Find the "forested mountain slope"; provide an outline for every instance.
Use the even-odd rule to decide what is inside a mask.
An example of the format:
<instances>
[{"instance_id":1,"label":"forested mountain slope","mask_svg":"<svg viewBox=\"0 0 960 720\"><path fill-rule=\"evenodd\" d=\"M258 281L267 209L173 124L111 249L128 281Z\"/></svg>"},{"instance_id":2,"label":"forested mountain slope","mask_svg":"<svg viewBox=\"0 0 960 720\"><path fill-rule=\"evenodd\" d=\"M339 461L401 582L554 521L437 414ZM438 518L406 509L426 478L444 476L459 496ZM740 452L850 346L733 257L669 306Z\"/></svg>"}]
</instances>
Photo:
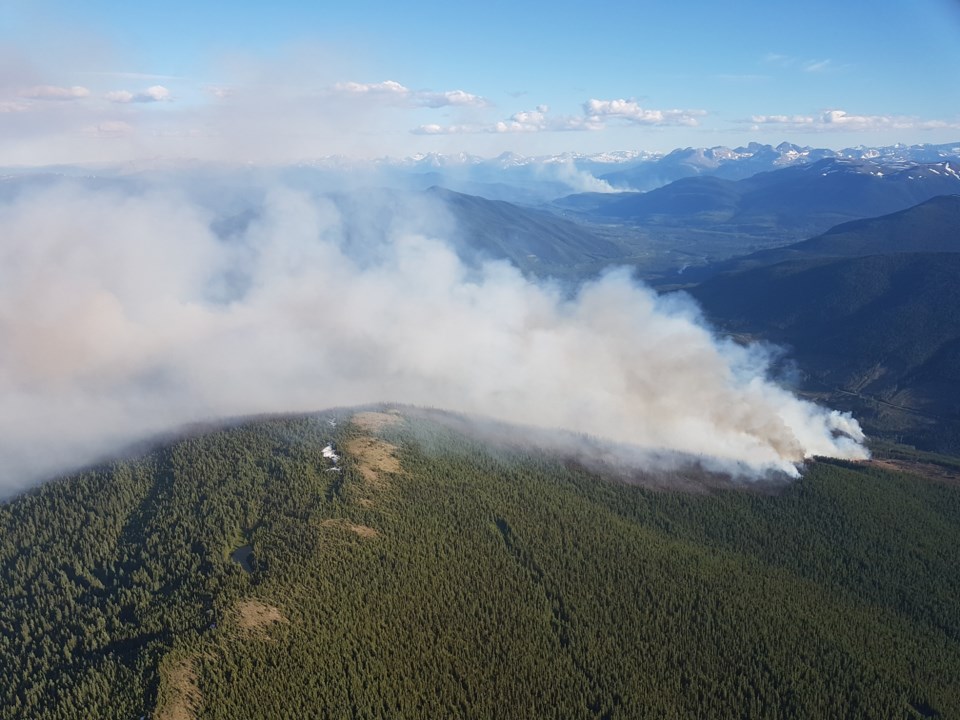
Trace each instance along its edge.
<instances>
[{"instance_id":1,"label":"forested mountain slope","mask_svg":"<svg viewBox=\"0 0 960 720\"><path fill-rule=\"evenodd\" d=\"M582 226L549 213L519 206L505 201L491 200L436 187L427 191L427 196L439 200L456 221L455 231L449 234L448 239L462 257L470 261L490 259L506 259L524 272L567 277L587 274L624 257L625 251L607 239L597 236Z\"/></svg>"},{"instance_id":2,"label":"forested mountain slope","mask_svg":"<svg viewBox=\"0 0 960 720\"><path fill-rule=\"evenodd\" d=\"M693 493L627 483L645 479L595 468L514 442L495 446L470 438L444 413L384 408L374 412L335 411L311 416L264 419L184 437L138 457L118 461L54 482L0 507L0 712L3 718L517 717L658 718L957 717L960 713L960 573L952 550L960 543L960 487L862 465L814 462L803 479L789 485L722 489L692 470L656 479L701 488Z\"/></svg>"},{"instance_id":3,"label":"forested mountain slope","mask_svg":"<svg viewBox=\"0 0 960 720\"><path fill-rule=\"evenodd\" d=\"M874 423L902 411L918 411L936 422L923 432L934 445L955 452L957 423L960 419L960 319L960 253L905 253L851 258L798 260L717 276L690 290L713 320L727 330L755 335L787 346L790 355L813 380L809 387L853 393L870 404Z\"/></svg>"},{"instance_id":4,"label":"forested mountain slope","mask_svg":"<svg viewBox=\"0 0 960 720\"><path fill-rule=\"evenodd\" d=\"M947 195L936 197L908 209L877 217L843 223L818 236L783 247L763 250L744 256L687 269L681 278L687 282L697 282L725 272L735 272L792 260L806 260L835 257L855 257L871 255L924 252L960 252L960 195ZM676 276L664 279L676 280Z\"/></svg>"}]
</instances>

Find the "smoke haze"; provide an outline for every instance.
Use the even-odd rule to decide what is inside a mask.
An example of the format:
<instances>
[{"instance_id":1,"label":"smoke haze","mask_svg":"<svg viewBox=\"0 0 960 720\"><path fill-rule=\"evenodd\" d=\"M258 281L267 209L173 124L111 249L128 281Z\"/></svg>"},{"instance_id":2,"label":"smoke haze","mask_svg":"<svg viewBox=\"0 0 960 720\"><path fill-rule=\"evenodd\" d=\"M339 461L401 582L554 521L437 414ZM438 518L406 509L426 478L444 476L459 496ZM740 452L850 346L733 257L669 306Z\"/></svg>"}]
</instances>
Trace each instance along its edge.
<instances>
[{"instance_id":1,"label":"smoke haze","mask_svg":"<svg viewBox=\"0 0 960 720\"><path fill-rule=\"evenodd\" d=\"M254 413L300 411L384 401L445 408L543 428L560 428L646 448L702 455L743 472L796 471L796 463L812 455L864 458L860 428L851 417L802 401L767 378L770 359L764 350L721 340L705 326L689 297L659 296L616 269L568 294L549 282L531 281L502 261L467 267L450 247L457 229L439 201L420 195L382 197L358 194L347 204L276 181L260 182L250 191L256 202L236 197L216 202L177 183L140 183L136 189L65 181L28 187L0 205L0 395L0 490L7 493L120 448L123 444L193 421Z\"/></svg>"}]
</instances>

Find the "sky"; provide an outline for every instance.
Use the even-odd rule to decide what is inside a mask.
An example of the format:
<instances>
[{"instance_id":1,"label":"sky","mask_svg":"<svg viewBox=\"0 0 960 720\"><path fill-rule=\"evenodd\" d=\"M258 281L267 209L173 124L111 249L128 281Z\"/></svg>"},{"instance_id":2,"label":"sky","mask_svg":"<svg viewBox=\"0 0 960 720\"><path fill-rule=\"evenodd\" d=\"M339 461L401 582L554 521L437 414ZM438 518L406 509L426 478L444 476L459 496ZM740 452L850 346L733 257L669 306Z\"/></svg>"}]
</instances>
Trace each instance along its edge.
<instances>
[{"instance_id":1,"label":"sky","mask_svg":"<svg viewBox=\"0 0 960 720\"><path fill-rule=\"evenodd\" d=\"M960 138L960 5L954 0L743 2L733 5L697 0L666 3L483 2L341 3L169 0L165 3L46 0L0 0L0 166L131 161L163 157L246 162L287 162L336 155L365 158L463 152L490 157L508 151L526 155L624 150L668 151L677 147L789 142L820 147L955 142Z\"/></svg>"}]
</instances>

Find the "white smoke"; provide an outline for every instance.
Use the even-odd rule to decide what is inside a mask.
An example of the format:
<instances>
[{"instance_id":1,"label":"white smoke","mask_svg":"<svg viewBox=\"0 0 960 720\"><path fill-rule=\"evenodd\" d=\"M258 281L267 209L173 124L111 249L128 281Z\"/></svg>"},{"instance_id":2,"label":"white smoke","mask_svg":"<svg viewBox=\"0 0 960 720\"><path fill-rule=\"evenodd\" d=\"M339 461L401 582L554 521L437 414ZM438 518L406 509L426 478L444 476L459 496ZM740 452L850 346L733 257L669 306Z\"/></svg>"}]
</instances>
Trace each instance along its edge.
<instances>
[{"instance_id":1,"label":"white smoke","mask_svg":"<svg viewBox=\"0 0 960 720\"><path fill-rule=\"evenodd\" d=\"M704 456L760 474L772 468L796 475L796 464L809 456L865 457L856 420L802 401L766 378L769 360L762 350L721 341L705 327L692 301L682 296L659 297L619 269L586 284L571 297L551 284L530 281L502 261L466 268L442 238L419 233L412 218L424 217L424 227L442 227L443 208L417 196L402 214L353 204L354 211L278 183L264 189L254 219L217 236L214 211L185 192L156 189L134 193L64 184L26 191L0 209L0 491L8 492L114 451L125 443L193 421L252 413L294 411L385 401L446 408L539 427L560 428L638 446Z\"/></svg>"},{"instance_id":2,"label":"white smoke","mask_svg":"<svg viewBox=\"0 0 960 720\"><path fill-rule=\"evenodd\" d=\"M596 177L588 171L578 168L570 158L562 162L556 162L544 165L540 169L539 176L545 179L556 180L568 186L572 192L583 193L611 193L624 191L624 188L615 188L607 181Z\"/></svg>"}]
</instances>

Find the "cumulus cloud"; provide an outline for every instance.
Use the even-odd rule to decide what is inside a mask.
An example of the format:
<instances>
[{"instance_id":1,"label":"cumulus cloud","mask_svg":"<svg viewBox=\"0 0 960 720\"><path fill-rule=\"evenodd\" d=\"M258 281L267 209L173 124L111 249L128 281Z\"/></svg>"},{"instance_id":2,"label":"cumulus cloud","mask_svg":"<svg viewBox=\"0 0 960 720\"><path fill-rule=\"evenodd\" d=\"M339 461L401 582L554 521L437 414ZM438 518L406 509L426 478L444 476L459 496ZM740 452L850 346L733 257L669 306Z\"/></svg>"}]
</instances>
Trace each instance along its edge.
<instances>
[{"instance_id":1,"label":"cumulus cloud","mask_svg":"<svg viewBox=\"0 0 960 720\"><path fill-rule=\"evenodd\" d=\"M537 132L551 128L548 116L549 107L542 105L533 110L514 113L508 120L496 122L491 131L500 133L509 132Z\"/></svg>"},{"instance_id":2,"label":"cumulus cloud","mask_svg":"<svg viewBox=\"0 0 960 720\"><path fill-rule=\"evenodd\" d=\"M414 91L395 81L389 80L377 83L366 83L348 82L338 83L333 86L334 93L355 97L367 97L381 100L391 104L413 107L439 108L446 107L483 107L489 104L483 97L460 90L454 90L438 92L426 90Z\"/></svg>"},{"instance_id":3,"label":"cumulus cloud","mask_svg":"<svg viewBox=\"0 0 960 720\"><path fill-rule=\"evenodd\" d=\"M700 123L697 119L707 114L702 110L666 110L646 109L640 106L636 101L623 99L607 100L590 99L584 105L584 113L587 118L600 122L609 118L621 119L633 124L657 126L673 125L678 126L696 126Z\"/></svg>"},{"instance_id":4,"label":"cumulus cloud","mask_svg":"<svg viewBox=\"0 0 960 720\"><path fill-rule=\"evenodd\" d=\"M552 115L548 106L541 105L532 110L526 110L515 113L508 118L489 124L456 124L452 125L428 124L419 126L411 132L427 135L483 133L533 133L549 131L594 131L606 129L608 120L621 120L637 126L665 126L669 125L698 126L698 118L707 113L701 110L654 110L641 108L634 100L603 100L591 99L582 104L582 115Z\"/></svg>"},{"instance_id":5,"label":"cumulus cloud","mask_svg":"<svg viewBox=\"0 0 960 720\"><path fill-rule=\"evenodd\" d=\"M442 207L418 194L385 203L363 194L341 204L273 182L243 191L239 196L259 198L238 223L234 199L218 194L223 210L181 188L95 189L65 180L51 187L29 187L0 210L0 334L4 339L0 360L0 487L8 491L117 449L124 443L192 421L250 413L311 410L369 402L392 401L457 410L540 428L560 428L631 445L636 461L655 465L667 452L699 456L706 465L752 475L774 470L796 475L796 464L812 454L863 457L862 436L854 419L800 400L767 378L768 359L763 350L720 340L704 325L692 301L682 296L661 297L617 270L568 295L549 283L532 282L503 262L468 268L445 241L457 233ZM235 178L205 177L205 185L227 189Z\"/></svg>"},{"instance_id":6,"label":"cumulus cloud","mask_svg":"<svg viewBox=\"0 0 960 720\"><path fill-rule=\"evenodd\" d=\"M574 117L556 117L549 115L549 106L541 105L532 110L518 111L505 120L484 124L454 124L450 125L430 124L420 125L411 132L416 134L431 135L440 135L490 133L498 134L515 133L533 133L547 131L578 130L590 129L582 118Z\"/></svg>"},{"instance_id":7,"label":"cumulus cloud","mask_svg":"<svg viewBox=\"0 0 960 720\"><path fill-rule=\"evenodd\" d=\"M749 121L752 130L758 130L765 126L775 126L800 131L812 132L902 130L930 130L956 128L960 130L960 123L940 120L924 120L916 117L885 115L865 115L851 114L843 110L831 109L815 115L753 115Z\"/></svg>"},{"instance_id":8,"label":"cumulus cloud","mask_svg":"<svg viewBox=\"0 0 960 720\"><path fill-rule=\"evenodd\" d=\"M454 90L440 92L420 91L413 94L416 103L425 107L436 108L452 106L471 107L482 107L487 105L488 101L481 97L461 90Z\"/></svg>"},{"instance_id":9,"label":"cumulus cloud","mask_svg":"<svg viewBox=\"0 0 960 720\"><path fill-rule=\"evenodd\" d=\"M534 110L517 112L507 120L498 122L493 127L493 132L500 133L554 131L572 131L601 129L601 125L595 122L592 118L573 116L549 116L549 106L541 105Z\"/></svg>"},{"instance_id":10,"label":"cumulus cloud","mask_svg":"<svg viewBox=\"0 0 960 720\"><path fill-rule=\"evenodd\" d=\"M750 122L759 125L765 124L786 125L802 125L813 124L815 120L812 116L794 115L755 115L751 117Z\"/></svg>"},{"instance_id":11,"label":"cumulus cloud","mask_svg":"<svg viewBox=\"0 0 960 720\"><path fill-rule=\"evenodd\" d=\"M23 98L39 100L66 101L79 100L89 97L90 92L86 87L80 86L63 87L50 85L37 85L23 90L18 94Z\"/></svg>"},{"instance_id":12,"label":"cumulus cloud","mask_svg":"<svg viewBox=\"0 0 960 720\"><path fill-rule=\"evenodd\" d=\"M135 95L131 92L123 90L111 91L106 93L104 97L110 102L121 103L128 103L133 102Z\"/></svg>"},{"instance_id":13,"label":"cumulus cloud","mask_svg":"<svg viewBox=\"0 0 960 720\"><path fill-rule=\"evenodd\" d=\"M353 81L334 84L334 91L351 95L361 95L395 97L405 99L410 95L411 91L401 84L395 81L390 80L377 83L358 83Z\"/></svg>"},{"instance_id":14,"label":"cumulus cloud","mask_svg":"<svg viewBox=\"0 0 960 720\"><path fill-rule=\"evenodd\" d=\"M154 85L141 92L136 95L136 100L140 102L158 102L167 101L171 99L170 91L166 87L159 85Z\"/></svg>"},{"instance_id":15,"label":"cumulus cloud","mask_svg":"<svg viewBox=\"0 0 960 720\"><path fill-rule=\"evenodd\" d=\"M419 125L411 131L413 134L424 135L444 135L467 134L483 132L481 126L464 124L444 125L433 123Z\"/></svg>"},{"instance_id":16,"label":"cumulus cloud","mask_svg":"<svg viewBox=\"0 0 960 720\"><path fill-rule=\"evenodd\" d=\"M135 93L124 90L113 91L106 93L104 97L110 102L123 104L130 103L145 103L164 102L173 100L169 89L161 85L154 85L140 92Z\"/></svg>"},{"instance_id":17,"label":"cumulus cloud","mask_svg":"<svg viewBox=\"0 0 960 720\"><path fill-rule=\"evenodd\" d=\"M548 131L602 130L602 124L583 117L575 116L554 116L549 114L549 106L541 105L532 110L520 111L503 120L485 124L453 124L449 125L431 124L421 125L411 131L415 134L430 135L443 135L489 133L498 134L521 133L534 133Z\"/></svg>"}]
</instances>

